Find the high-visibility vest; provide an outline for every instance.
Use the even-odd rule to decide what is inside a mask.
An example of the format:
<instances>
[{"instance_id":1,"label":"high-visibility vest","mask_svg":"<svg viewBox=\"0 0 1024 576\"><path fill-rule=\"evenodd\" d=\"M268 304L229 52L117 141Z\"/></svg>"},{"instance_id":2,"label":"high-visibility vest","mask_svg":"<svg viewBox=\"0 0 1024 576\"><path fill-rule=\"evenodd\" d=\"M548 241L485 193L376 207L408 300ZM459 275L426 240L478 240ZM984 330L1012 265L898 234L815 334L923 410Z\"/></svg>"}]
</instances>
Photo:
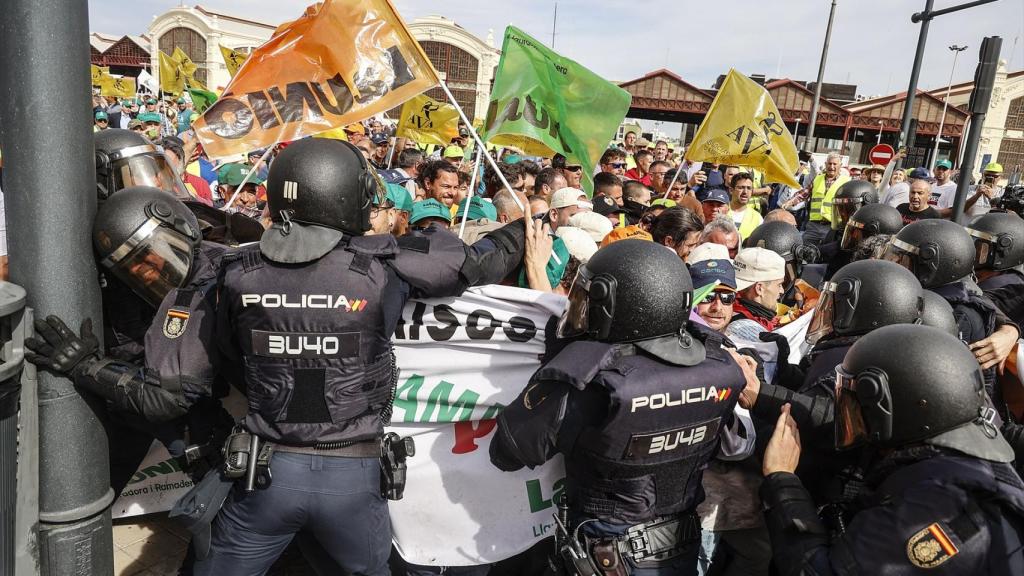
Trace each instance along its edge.
<instances>
[{"instance_id":1,"label":"high-visibility vest","mask_svg":"<svg viewBox=\"0 0 1024 576\"><path fill-rule=\"evenodd\" d=\"M819 174L815 179L812 187L811 204L809 217L810 221L819 222L823 220L831 222L832 216L832 205L834 197L838 189L851 179L848 175L840 175L826 191L825 186L825 174Z\"/></svg>"}]
</instances>

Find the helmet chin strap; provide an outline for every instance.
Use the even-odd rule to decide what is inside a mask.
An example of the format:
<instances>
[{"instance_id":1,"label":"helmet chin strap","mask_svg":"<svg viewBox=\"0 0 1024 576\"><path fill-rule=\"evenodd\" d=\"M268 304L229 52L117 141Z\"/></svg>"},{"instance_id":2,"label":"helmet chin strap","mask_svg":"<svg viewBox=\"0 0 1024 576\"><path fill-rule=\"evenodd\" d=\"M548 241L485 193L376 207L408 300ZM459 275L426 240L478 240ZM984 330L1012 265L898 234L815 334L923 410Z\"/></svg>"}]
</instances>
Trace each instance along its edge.
<instances>
[{"instance_id":1,"label":"helmet chin strap","mask_svg":"<svg viewBox=\"0 0 1024 576\"><path fill-rule=\"evenodd\" d=\"M282 233L284 235L290 234L291 230L292 223L291 218L291 210L283 210L279 213L283 222Z\"/></svg>"}]
</instances>

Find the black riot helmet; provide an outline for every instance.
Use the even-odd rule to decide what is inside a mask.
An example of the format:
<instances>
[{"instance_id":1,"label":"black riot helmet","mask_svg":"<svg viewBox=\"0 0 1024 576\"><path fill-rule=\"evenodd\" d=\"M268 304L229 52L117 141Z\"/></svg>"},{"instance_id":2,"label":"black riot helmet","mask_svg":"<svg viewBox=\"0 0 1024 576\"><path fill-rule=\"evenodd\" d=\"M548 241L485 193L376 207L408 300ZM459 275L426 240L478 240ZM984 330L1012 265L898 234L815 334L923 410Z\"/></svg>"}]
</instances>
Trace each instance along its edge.
<instances>
[{"instance_id":1,"label":"black riot helmet","mask_svg":"<svg viewBox=\"0 0 1024 576\"><path fill-rule=\"evenodd\" d=\"M936 219L929 219L914 222L906 226L890 239L883 258L897 263L913 272L923 287L929 289L952 283L972 274L975 260L975 248L972 238L962 226L951 221Z\"/></svg>"},{"instance_id":2,"label":"black riot helmet","mask_svg":"<svg viewBox=\"0 0 1024 576\"><path fill-rule=\"evenodd\" d=\"M692 281L685 265L673 252L649 241L628 238L599 249L585 265L581 266L570 290L568 305L558 325L558 336L565 338L578 337L612 343L641 341L679 333L688 322L693 292Z\"/></svg>"},{"instance_id":3,"label":"black riot helmet","mask_svg":"<svg viewBox=\"0 0 1024 576\"><path fill-rule=\"evenodd\" d=\"M880 448L897 448L920 443L948 448L983 459L999 462L1011 462L1014 458L1013 452L992 422L994 411L987 407L983 374L972 353L961 341L937 328L917 325L895 325L879 329L859 339L848 351L841 365L836 368L835 438L837 449L849 448L865 442Z\"/></svg>"},{"instance_id":4,"label":"black riot helmet","mask_svg":"<svg viewBox=\"0 0 1024 576\"><path fill-rule=\"evenodd\" d=\"M869 181L863 180L850 180L844 184L837 190L833 200L832 209L832 227L837 230L844 229L851 216L861 207L868 204L878 203L877 191Z\"/></svg>"},{"instance_id":5,"label":"black riot helmet","mask_svg":"<svg viewBox=\"0 0 1024 576\"><path fill-rule=\"evenodd\" d=\"M897 209L886 204L872 203L860 207L850 218L846 224L840 246L842 251L854 251L862 241L870 237L881 234L896 234L903 226L902 217Z\"/></svg>"},{"instance_id":6,"label":"black riot helmet","mask_svg":"<svg viewBox=\"0 0 1024 576\"><path fill-rule=\"evenodd\" d=\"M1004 270L1020 266L1024 261L1024 219L1014 213L1006 212L991 212L975 218L966 228L974 240L976 256L975 267L980 269L995 270Z\"/></svg>"},{"instance_id":7,"label":"black riot helmet","mask_svg":"<svg viewBox=\"0 0 1024 576\"><path fill-rule=\"evenodd\" d=\"M801 274L804 265L816 262L820 254L815 246L803 243L801 234L795 226L786 222L773 221L763 223L754 229L744 242L744 247L760 247L775 252L783 257L786 263L785 287L790 287Z\"/></svg>"},{"instance_id":8,"label":"black riot helmet","mask_svg":"<svg viewBox=\"0 0 1024 576\"><path fill-rule=\"evenodd\" d=\"M849 336L862 335L883 326L919 322L923 311L922 287L913 274L904 268L891 262L876 260L863 260L848 264L839 269L823 287L806 338L807 343L814 344L828 335Z\"/></svg>"},{"instance_id":9,"label":"black riot helmet","mask_svg":"<svg viewBox=\"0 0 1024 576\"><path fill-rule=\"evenodd\" d=\"M954 316L953 308L946 299L936 293L929 290L922 290L922 296L924 303L924 307L921 319L921 324L941 329L947 333L960 338L960 329Z\"/></svg>"},{"instance_id":10,"label":"black riot helmet","mask_svg":"<svg viewBox=\"0 0 1024 576\"><path fill-rule=\"evenodd\" d=\"M201 239L200 229L195 215L180 201L161 189L150 187L132 187L121 191L99 206L93 228L93 244L102 264L140 296L156 307L171 289L183 286L187 282Z\"/></svg>"},{"instance_id":11,"label":"black riot helmet","mask_svg":"<svg viewBox=\"0 0 1024 576\"><path fill-rule=\"evenodd\" d=\"M280 153L271 166L266 183L268 204L273 226L261 238L261 250L265 256L277 262L296 263L313 261L323 256L341 240L344 234L361 235L370 229L370 212L384 195L384 187L358 148L347 142L329 139L309 138L293 143Z\"/></svg>"},{"instance_id":12,"label":"black riot helmet","mask_svg":"<svg viewBox=\"0 0 1024 576\"><path fill-rule=\"evenodd\" d=\"M164 156L163 151L140 134L128 130L118 129L108 129L94 132L94 142L98 201L102 202L119 190L131 187L153 187L161 189L183 200L192 199L181 180Z\"/></svg>"}]
</instances>

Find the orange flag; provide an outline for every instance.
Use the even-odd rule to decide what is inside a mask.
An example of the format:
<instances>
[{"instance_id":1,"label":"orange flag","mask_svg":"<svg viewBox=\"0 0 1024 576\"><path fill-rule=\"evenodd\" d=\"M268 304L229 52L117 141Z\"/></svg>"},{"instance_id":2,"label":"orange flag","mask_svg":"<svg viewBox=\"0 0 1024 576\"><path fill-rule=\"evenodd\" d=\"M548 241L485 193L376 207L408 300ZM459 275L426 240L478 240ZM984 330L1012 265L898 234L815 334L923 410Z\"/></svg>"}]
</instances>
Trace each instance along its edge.
<instances>
[{"instance_id":1,"label":"orange flag","mask_svg":"<svg viewBox=\"0 0 1024 576\"><path fill-rule=\"evenodd\" d=\"M437 85L439 80L430 62L388 0L327 0L322 3L308 7L302 16L279 27L271 38L251 54L215 104L192 124L210 157L225 157L318 133L361 120L400 105L407 100Z\"/></svg>"}]
</instances>

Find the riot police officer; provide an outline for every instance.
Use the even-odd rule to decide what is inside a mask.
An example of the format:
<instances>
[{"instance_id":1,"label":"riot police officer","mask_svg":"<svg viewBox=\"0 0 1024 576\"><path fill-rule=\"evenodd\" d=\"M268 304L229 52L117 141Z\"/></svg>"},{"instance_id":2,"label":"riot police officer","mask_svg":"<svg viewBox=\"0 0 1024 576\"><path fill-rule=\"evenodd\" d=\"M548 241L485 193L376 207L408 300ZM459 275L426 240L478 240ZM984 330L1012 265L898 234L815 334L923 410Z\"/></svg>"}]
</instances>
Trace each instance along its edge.
<instances>
[{"instance_id":1,"label":"riot police officer","mask_svg":"<svg viewBox=\"0 0 1024 576\"><path fill-rule=\"evenodd\" d=\"M97 195L100 202L104 201L116 192L125 188L140 186L154 187L167 191L180 200L185 201L193 199L161 150L140 134L128 130L118 129L108 129L94 133L97 182Z\"/></svg>"},{"instance_id":2,"label":"riot police officer","mask_svg":"<svg viewBox=\"0 0 1024 576\"><path fill-rule=\"evenodd\" d=\"M877 204L878 200L877 193L870 182L858 179L849 181L842 185L836 193L832 207L832 228L825 240L820 247L821 255L820 260L826 266L824 274L825 279L831 278L834 273L852 260L852 249L844 249L842 240L848 224L856 212L862 207Z\"/></svg>"},{"instance_id":3,"label":"riot police officer","mask_svg":"<svg viewBox=\"0 0 1024 576\"><path fill-rule=\"evenodd\" d=\"M761 488L773 549L774 563L781 575L810 574L1024 574L1024 531L1024 484L1009 464L1014 454L993 424L994 413L987 407L983 377L976 361L960 341L936 328L897 324L875 330L855 343L836 372L836 399L835 437L838 450L864 444L879 456L865 477L868 493L859 499L851 521L830 541L824 525L816 515L813 500L794 473L801 451L796 424L784 409L766 451L763 469L766 479Z\"/></svg>"},{"instance_id":4,"label":"riot police officer","mask_svg":"<svg viewBox=\"0 0 1024 576\"><path fill-rule=\"evenodd\" d=\"M806 279L804 275L809 266L817 261L819 255L817 247L803 243L802 236L799 230L794 225L780 221L771 221L759 225L744 242L744 247L760 247L776 252L786 260L784 284L785 290L783 300L792 300L788 297L794 294L793 287L797 279L803 279L816 288L820 283L821 277Z\"/></svg>"},{"instance_id":5,"label":"riot police officer","mask_svg":"<svg viewBox=\"0 0 1024 576\"><path fill-rule=\"evenodd\" d=\"M688 323L692 295L691 280L684 264L672 253L642 240L624 240L600 249L580 270L569 293L569 304L558 325L559 337L576 338L536 372L519 397L501 413L490 449L491 463L505 471L540 465L561 452L565 457L568 514L561 520L567 530L560 533L560 552L578 558L596 572L615 569L634 575L691 574L695 572L700 532L694 509L702 499L701 471L718 449L720 431L729 424L737 395L743 389L749 368L741 368L723 347L722 336ZM585 542L576 541L573 534L586 534Z\"/></svg>"},{"instance_id":6,"label":"riot police officer","mask_svg":"<svg viewBox=\"0 0 1024 576\"><path fill-rule=\"evenodd\" d=\"M898 210L885 204L874 203L865 205L860 208L851 216L844 229L839 248L845 252L853 253L865 239L878 235L889 235L897 233L904 226Z\"/></svg>"},{"instance_id":7,"label":"riot police officer","mask_svg":"<svg viewBox=\"0 0 1024 576\"><path fill-rule=\"evenodd\" d=\"M1008 303L1019 297L1024 285L1024 273L1020 270L1024 260L1024 220L1015 214L1006 212L990 212L974 219L967 227L967 231L974 240L976 256L975 261L975 272L979 281L979 286L993 302L1019 324L1024 321L1024 315L1011 315L1010 311L1014 308Z\"/></svg>"},{"instance_id":8,"label":"riot police officer","mask_svg":"<svg viewBox=\"0 0 1024 576\"><path fill-rule=\"evenodd\" d=\"M388 418L397 380L391 338L407 298L414 293L429 296L457 295L470 285L500 281L521 263L525 230L521 222L512 223L468 247L448 231L436 228L423 235L397 240L389 234L367 235L375 202L380 207L385 188L358 149L347 142L311 138L289 145L272 164L267 182L269 207L274 224L256 245L244 247L224 267L218 298L218 335L226 361L242 366L250 411L226 446L229 473L245 458L246 486L237 485L214 521L210 556L196 565L196 574L243 575L264 573L299 530L308 529L345 573L387 575L391 534L385 497L400 497L402 486L384 482L393 470L389 461L404 458L388 436L382 446L383 424Z\"/></svg>"},{"instance_id":9,"label":"riot police officer","mask_svg":"<svg viewBox=\"0 0 1024 576\"><path fill-rule=\"evenodd\" d=\"M189 471L193 464L204 464L197 472L205 471L205 457L217 453L210 441L217 428L230 430L230 418L216 400L227 393L226 383L220 378L213 333L214 287L224 247L201 240L199 224L190 210L163 190L142 186L126 188L99 206L93 228L94 248L104 268L158 312L145 335L145 359L133 362L100 353L88 319L77 336L57 317L37 321L38 338L28 340L25 345L33 352L28 358L42 367L71 376L80 387L106 400L114 418L161 440L172 456L179 458ZM193 451L186 454L188 443L194 443Z\"/></svg>"}]
</instances>

